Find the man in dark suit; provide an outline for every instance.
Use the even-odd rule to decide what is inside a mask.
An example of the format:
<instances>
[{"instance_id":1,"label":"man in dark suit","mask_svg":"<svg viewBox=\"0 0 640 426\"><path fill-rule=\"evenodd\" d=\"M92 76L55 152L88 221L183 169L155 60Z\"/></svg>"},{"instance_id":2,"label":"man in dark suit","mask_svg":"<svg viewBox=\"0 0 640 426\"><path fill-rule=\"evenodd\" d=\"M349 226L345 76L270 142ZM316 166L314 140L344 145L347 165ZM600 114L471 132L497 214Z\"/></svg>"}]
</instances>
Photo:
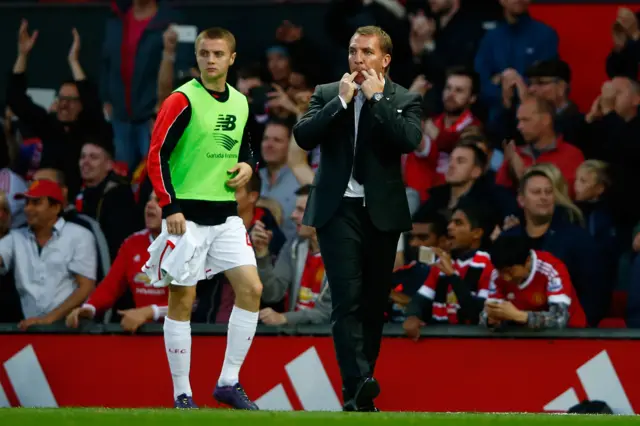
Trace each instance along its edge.
<instances>
[{"instance_id":1,"label":"man in dark suit","mask_svg":"<svg viewBox=\"0 0 640 426\"><path fill-rule=\"evenodd\" d=\"M391 61L392 43L388 34L378 27L359 27L350 41L348 60L351 74L346 73L341 81L318 86L311 99L308 111L295 126L293 132L299 147L309 151L321 145L320 162L309 197L303 223L316 228L333 302L332 320L334 344L343 382L344 411L377 411L372 400L381 392L373 374L380 347L386 307L392 284L392 271L400 232L411 230L411 220L401 172L401 155L415 150L421 141L420 98L385 77Z\"/></svg>"}]
</instances>

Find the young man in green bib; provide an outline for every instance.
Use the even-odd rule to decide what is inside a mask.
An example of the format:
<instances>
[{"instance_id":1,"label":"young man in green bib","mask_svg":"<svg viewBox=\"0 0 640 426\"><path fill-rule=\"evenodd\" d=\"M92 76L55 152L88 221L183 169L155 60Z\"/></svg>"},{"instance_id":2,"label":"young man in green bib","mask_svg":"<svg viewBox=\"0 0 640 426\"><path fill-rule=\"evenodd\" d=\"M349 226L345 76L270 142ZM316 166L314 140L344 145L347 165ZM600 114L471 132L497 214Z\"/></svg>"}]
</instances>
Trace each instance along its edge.
<instances>
[{"instance_id":1,"label":"young man in green bib","mask_svg":"<svg viewBox=\"0 0 640 426\"><path fill-rule=\"evenodd\" d=\"M144 269L151 279L154 286L169 286L170 294L167 315L164 322L164 340L173 381L175 408L198 408L193 401L189 378L191 351L191 332L190 321L196 293L196 282L224 271L235 292L235 303L229 320L226 352L221 374L214 391L214 399L238 409L255 410L259 409L247 396L238 379L241 366L248 352L256 330L262 287L257 271L254 251L242 220L238 215L234 189L244 186L251 178L255 165L246 127L249 111L246 97L226 83L228 70L236 58L236 40L229 31L218 27L201 32L194 43L201 77L190 81L178 88L164 101L154 126L147 163L149 175L163 211L162 232L149 248L150 258Z\"/></svg>"}]
</instances>

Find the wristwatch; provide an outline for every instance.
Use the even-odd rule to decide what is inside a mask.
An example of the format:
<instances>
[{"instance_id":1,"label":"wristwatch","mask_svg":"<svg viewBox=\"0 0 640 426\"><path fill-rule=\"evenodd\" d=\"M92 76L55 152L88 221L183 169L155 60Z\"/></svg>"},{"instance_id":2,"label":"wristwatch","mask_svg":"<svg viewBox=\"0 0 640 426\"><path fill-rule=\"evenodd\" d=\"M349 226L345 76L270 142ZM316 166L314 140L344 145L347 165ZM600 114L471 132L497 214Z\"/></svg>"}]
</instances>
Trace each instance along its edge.
<instances>
[{"instance_id":1,"label":"wristwatch","mask_svg":"<svg viewBox=\"0 0 640 426\"><path fill-rule=\"evenodd\" d=\"M376 103L380 101L383 97L384 96L382 92L377 92L376 94L375 92L371 98L371 101L372 103Z\"/></svg>"}]
</instances>

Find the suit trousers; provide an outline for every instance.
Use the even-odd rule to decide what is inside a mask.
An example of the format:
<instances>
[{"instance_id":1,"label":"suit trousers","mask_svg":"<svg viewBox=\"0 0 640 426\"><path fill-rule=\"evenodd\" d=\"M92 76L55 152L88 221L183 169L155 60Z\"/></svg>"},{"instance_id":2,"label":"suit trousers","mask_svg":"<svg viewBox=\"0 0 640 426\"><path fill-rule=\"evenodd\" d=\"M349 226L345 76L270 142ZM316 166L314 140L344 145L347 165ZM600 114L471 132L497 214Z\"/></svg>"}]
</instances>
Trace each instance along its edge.
<instances>
[{"instance_id":1,"label":"suit trousers","mask_svg":"<svg viewBox=\"0 0 640 426\"><path fill-rule=\"evenodd\" d=\"M372 377L379 354L386 311L392 285L392 275L396 250L400 232L381 231L374 226L362 198L348 198L344 197L334 216L327 223L317 230L317 234L332 297L332 332L337 359L341 373L345 400L352 398L360 381L367 377Z\"/></svg>"}]
</instances>

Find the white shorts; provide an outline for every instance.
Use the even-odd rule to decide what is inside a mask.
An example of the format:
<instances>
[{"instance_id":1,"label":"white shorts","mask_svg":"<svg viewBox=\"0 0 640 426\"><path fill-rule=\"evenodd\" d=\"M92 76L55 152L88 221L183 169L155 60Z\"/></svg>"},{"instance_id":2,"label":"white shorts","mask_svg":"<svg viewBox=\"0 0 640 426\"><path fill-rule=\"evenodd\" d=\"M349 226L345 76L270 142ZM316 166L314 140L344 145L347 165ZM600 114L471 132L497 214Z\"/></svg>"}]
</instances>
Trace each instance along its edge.
<instances>
[{"instance_id":1,"label":"white shorts","mask_svg":"<svg viewBox=\"0 0 640 426\"><path fill-rule=\"evenodd\" d=\"M228 217L225 223L214 226L199 225L191 221L186 221L187 231L183 236L170 235L167 231L166 220L162 220L162 231L149 248L150 259L142 270L151 278L151 284L156 287L164 287L170 284L185 286L195 286L199 280L208 279L217 274L236 267L248 265L256 266L255 254L247 231L241 218L237 216Z\"/></svg>"}]
</instances>

